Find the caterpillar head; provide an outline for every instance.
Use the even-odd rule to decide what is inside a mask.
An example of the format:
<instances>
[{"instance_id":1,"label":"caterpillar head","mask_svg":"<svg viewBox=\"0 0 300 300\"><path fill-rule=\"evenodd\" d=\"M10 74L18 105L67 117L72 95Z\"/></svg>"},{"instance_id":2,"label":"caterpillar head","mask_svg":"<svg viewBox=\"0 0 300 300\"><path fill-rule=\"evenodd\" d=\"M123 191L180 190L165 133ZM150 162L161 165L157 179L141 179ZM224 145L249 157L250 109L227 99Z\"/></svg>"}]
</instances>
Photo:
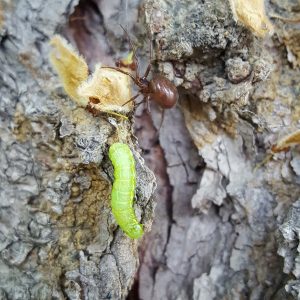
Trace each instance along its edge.
<instances>
[{"instance_id":1,"label":"caterpillar head","mask_svg":"<svg viewBox=\"0 0 300 300\"><path fill-rule=\"evenodd\" d=\"M133 239L137 239L141 237L142 236L144 232L143 230L143 226L140 224L138 223L132 226L131 227L127 232L126 230L126 233L129 237Z\"/></svg>"}]
</instances>

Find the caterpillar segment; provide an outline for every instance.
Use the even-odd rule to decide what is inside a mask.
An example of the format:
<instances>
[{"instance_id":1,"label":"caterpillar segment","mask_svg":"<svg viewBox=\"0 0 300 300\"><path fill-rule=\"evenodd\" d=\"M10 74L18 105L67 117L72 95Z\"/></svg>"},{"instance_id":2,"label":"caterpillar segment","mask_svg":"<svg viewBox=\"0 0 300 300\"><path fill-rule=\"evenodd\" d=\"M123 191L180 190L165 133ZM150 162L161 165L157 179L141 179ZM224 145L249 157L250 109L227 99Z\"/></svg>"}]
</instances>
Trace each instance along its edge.
<instances>
[{"instance_id":1,"label":"caterpillar segment","mask_svg":"<svg viewBox=\"0 0 300 300\"><path fill-rule=\"evenodd\" d=\"M114 169L114 181L111 196L111 202L112 212L118 224L121 228L130 238L135 239L140 238L143 234L143 226L137 220L133 207L133 201L135 193L136 181L135 161L132 153L128 145L121 143L114 143L109 149L109 157L112 162Z\"/></svg>"}]
</instances>

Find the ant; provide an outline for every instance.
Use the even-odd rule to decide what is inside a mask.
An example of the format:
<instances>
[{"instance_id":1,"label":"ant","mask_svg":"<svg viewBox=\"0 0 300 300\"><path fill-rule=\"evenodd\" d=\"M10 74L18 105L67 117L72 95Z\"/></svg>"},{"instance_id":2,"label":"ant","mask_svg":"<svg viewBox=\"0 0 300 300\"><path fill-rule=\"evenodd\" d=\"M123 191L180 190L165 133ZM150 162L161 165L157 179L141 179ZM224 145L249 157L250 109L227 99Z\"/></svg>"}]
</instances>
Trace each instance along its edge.
<instances>
[{"instance_id":1,"label":"ant","mask_svg":"<svg viewBox=\"0 0 300 300\"><path fill-rule=\"evenodd\" d=\"M143 95L143 99L138 105L144 102L147 104L147 109L150 113L150 106L149 101L151 100L157 103L161 108L165 109L169 109L175 106L179 98L179 95L176 86L169 80L164 76L160 74L154 74L151 80L147 79L151 70L152 51L151 42L150 45L150 56L149 63L145 72L142 78L139 74L139 62L136 55L136 49L133 45L130 37L128 33L122 25L120 25L125 33L130 44L131 48L133 52L133 63L130 65L131 69L135 70L135 77L130 73L120 69L121 63L116 63L117 67L103 67L106 68L113 69L118 71L126 75L128 75L139 88L138 93L122 105L123 106L135 100L138 96ZM162 117L161 126L162 124L164 115L164 111L163 109Z\"/></svg>"}]
</instances>

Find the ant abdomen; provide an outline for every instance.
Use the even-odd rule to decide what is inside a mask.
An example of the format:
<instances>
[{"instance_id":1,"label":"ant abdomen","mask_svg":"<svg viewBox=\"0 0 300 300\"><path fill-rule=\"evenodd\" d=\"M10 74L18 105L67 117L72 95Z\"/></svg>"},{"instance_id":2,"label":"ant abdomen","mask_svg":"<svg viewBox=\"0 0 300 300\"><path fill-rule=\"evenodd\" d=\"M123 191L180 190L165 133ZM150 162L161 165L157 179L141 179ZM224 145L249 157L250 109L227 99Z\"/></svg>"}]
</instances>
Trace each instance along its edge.
<instances>
[{"instance_id":1,"label":"ant abdomen","mask_svg":"<svg viewBox=\"0 0 300 300\"><path fill-rule=\"evenodd\" d=\"M149 95L151 98L151 100L155 102L163 108L166 109L174 107L177 102L179 98L179 95L176 86L172 82L162 75L156 74L158 75L154 75L153 79L149 82Z\"/></svg>"}]
</instances>

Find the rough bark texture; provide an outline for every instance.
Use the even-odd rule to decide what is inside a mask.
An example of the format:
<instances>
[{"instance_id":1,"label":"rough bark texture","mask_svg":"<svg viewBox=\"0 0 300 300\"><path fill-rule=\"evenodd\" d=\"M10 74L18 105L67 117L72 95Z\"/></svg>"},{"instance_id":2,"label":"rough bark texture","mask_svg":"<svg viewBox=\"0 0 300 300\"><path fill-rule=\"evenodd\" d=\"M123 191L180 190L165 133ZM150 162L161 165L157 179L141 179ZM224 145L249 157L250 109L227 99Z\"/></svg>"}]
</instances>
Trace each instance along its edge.
<instances>
[{"instance_id":1,"label":"rough bark texture","mask_svg":"<svg viewBox=\"0 0 300 300\"><path fill-rule=\"evenodd\" d=\"M256 39L251 33L234 22L227 1L183 1L173 1L155 0L146 2L146 16L151 30L155 35L156 50L160 59L166 61L159 64L161 71L176 83L181 92L180 106L186 125L200 156L206 163L201 177L198 172L192 144L183 128L183 118L179 110L172 110L168 112L163 128L160 132L160 143L165 154L168 176L172 191L168 205L158 202L155 221L149 236L139 274L139 294L141 299L284 299L299 297L299 281L290 279L293 275L299 278L297 270L299 254L295 248L298 244L299 229L296 222L299 217L297 205L293 207L287 221L281 226L289 209L299 197L299 153L296 149L276 155L262 164L267 152L280 136L293 131L299 126L299 69L293 69L299 62L299 40L294 42L299 32L299 24L291 24L275 21L276 34L264 40ZM299 3L273 1L268 8L269 14L278 14L286 18L295 18L292 12L300 10ZM193 182L194 178L198 183L197 192ZM281 256L285 259L285 268ZM162 219L161 215L169 216Z\"/></svg>"},{"instance_id":2,"label":"rough bark texture","mask_svg":"<svg viewBox=\"0 0 300 300\"><path fill-rule=\"evenodd\" d=\"M4 18L1 33L1 97L0 108L1 132L0 173L1 183L0 192L1 208L0 247L1 255L0 298L7 299L120 299L125 297L135 278L135 283L129 297L133 299L296 299L300 294L299 251L300 219L299 200L300 163L299 148L279 153L264 161L271 146L279 138L299 127L300 78L299 73L299 41L300 23L273 18L275 34L263 40L255 38L252 33L234 21L227 1L165 0L128 1L116 0L93 0L77 2L58 1L34 1L2 5ZM128 50L119 23L127 27L129 33L145 44L139 52L142 68L147 64L148 31L153 35L156 69L175 82L180 92L180 102L176 108L166 111L163 126L156 137L162 113L153 103L150 117L140 106L136 113L135 129L146 163L156 175L158 185L154 220L151 231L144 238L139 248L140 266L137 275L137 243L130 241L116 226L109 207L109 198L112 170L107 157L107 146L115 130L106 117L94 118L82 109L76 108L64 94L48 63L48 40L56 31L64 34L87 59L91 68L99 61L111 65ZM148 229L152 220L154 179L136 151L138 162L138 209ZM279 15L286 19L296 19L300 9L299 0L274 0L267 3L269 15Z\"/></svg>"},{"instance_id":3,"label":"rough bark texture","mask_svg":"<svg viewBox=\"0 0 300 300\"><path fill-rule=\"evenodd\" d=\"M50 68L48 58L49 40L67 20L77 1L21 1L2 4L3 20L1 26L1 76L0 129L1 133L0 146L0 174L1 182L0 193L1 205L0 240L0 299L125 299L136 272L138 260L137 242L130 239L118 228L112 215L109 203L113 170L107 155L108 145L114 141L115 127L109 123L107 114L96 118L82 108L76 107L63 92L57 77ZM152 172L145 166L135 141L131 143L137 163L137 210L147 232L151 225L154 201L150 199L155 187L155 179Z\"/></svg>"}]
</instances>

